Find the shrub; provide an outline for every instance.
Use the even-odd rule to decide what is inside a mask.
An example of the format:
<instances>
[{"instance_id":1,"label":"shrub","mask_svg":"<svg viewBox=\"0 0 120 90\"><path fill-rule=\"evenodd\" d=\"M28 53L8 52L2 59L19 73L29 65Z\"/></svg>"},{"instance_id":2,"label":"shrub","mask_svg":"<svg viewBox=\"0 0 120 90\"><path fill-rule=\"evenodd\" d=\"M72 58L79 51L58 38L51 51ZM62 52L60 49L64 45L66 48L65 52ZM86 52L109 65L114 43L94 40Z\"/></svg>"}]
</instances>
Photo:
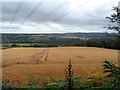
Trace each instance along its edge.
<instances>
[{"instance_id":1,"label":"shrub","mask_svg":"<svg viewBox=\"0 0 120 90\"><path fill-rule=\"evenodd\" d=\"M16 87L12 85L9 81L10 80L3 80L2 83L2 90L6 90L10 89L14 90L15 88Z\"/></svg>"},{"instance_id":2,"label":"shrub","mask_svg":"<svg viewBox=\"0 0 120 90\"><path fill-rule=\"evenodd\" d=\"M28 87L26 87L31 89L34 88L39 88L41 87L37 85L38 83L36 77L32 75L29 75L28 78Z\"/></svg>"},{"instance_id":3,"label":"shrub","mask_svg":"<svg viewBox=\"0 0 120 90\"><path fill-rule=\"evenodd\" d=\"M67 67L65 69L66 75L65 79L66 78L68 90L72 90L74 85L73 78L73 70L71 62L71 60L69 60L69 63Z\"/></svg>"},{"instance_id":4,"label":"shrub","mask_svg":"<svg viewBox=\"0 0 120 90\"><path fill-rule=\"evenodd\" d=\"M52 83L47 84L47 88L52 88L50 89L56 88L60 88L58 89L62 88L66 88L67 82L64 80L58 80L60 81L56 81Z\"/></svg>"},{"instance_id":5,"label":"shrub","mask_svg":"<svg viewBox=\"0 0 120 90\"><path fill-rule=\"evenodd\" d=\"M96 72L98 73L90 74L88 77L87 83L89 87L99 87L107 80L103 77L105 77L105 74L101 72Z\"/></svg>"},{"instance_id":6,"label":"shrub","mask_svg":"<svg viewBox=\"0 0 120 90\"><path fill-rule=\"evenodd\" d=\"M118 66L115 64L111 62L106 60L106 61L103 62L104 70L105 74L106 72L107 74L106 78L110 78L111 79L107 82L106 82L105 86L106 85L105 87L114 88L120 88L120 70L119 66Z\"/></svg>"}]
</instances>

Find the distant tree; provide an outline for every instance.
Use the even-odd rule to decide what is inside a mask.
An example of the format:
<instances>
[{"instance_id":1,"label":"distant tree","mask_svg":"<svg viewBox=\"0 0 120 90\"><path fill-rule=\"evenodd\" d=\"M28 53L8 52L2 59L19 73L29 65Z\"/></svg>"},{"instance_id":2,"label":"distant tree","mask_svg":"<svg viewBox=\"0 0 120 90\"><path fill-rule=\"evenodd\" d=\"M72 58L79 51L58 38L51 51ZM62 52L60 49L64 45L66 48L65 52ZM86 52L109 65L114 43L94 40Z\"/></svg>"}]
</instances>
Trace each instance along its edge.
<instances>
[{"instance_id":1,"label":"distant tree","mask_svg":"<svg viewBox=\"0 0 120 90\"><path fill-rule=\"evenodd\" d=\"M12 44L11 47L17 47L17 44Z\"/></svg>"}]
</instances>

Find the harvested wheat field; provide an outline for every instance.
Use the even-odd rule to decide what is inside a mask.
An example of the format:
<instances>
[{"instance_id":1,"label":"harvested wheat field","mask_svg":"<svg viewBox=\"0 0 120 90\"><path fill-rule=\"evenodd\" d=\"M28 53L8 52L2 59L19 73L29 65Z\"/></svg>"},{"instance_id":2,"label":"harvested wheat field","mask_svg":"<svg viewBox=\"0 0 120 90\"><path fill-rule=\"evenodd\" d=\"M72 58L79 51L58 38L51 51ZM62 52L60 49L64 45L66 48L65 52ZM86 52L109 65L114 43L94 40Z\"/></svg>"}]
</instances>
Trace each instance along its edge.
<instances>
[{"instance_id":1,"label":"harvested wheat field","mask_svg":"<svg viewBox=\"0 0 120 90\"><path fill-rule=\"evenodd\" d=\"M44 82L45 79L49 77L52 77L56 79L61 79L65 78L65 68L68 64L69 59L71 59L73 67L74 72L74 76L82 76L83 78L87 78L89 72L93 73L98 72L102 72L102 63L105 59L113 61L116 63L117 63L118 57L118 51L116 50L99 48L91 47L58 47L54 48L18 48L6 49L2 51L2 53L3 63L2 61L3 66L2 70L3 80L9 80L14 84L18 84L16 85L22 84L26 84L28 80L28 76L30 75L34 75L40 83Z\"/></svg>"}]
</instances>

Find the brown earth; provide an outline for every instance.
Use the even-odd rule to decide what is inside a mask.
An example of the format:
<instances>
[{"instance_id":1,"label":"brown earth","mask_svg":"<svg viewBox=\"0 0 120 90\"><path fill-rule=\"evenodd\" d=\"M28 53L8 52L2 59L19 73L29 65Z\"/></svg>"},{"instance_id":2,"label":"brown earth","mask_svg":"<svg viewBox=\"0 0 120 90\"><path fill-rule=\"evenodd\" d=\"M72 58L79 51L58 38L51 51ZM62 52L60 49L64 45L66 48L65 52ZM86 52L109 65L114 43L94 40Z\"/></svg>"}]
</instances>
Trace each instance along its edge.
<instances>
[{"instance_id":1,"label":"brown earth","mask_svg":"<svg viewBox=\"0 0 120 90\"><path fill-rule=\"evenodd\" d=\"M26 84L28 80L28 76L30 75L34 75L40 83L44 82L45 79L49 77L52 77L56 79L61 79L65 78L65 68L68 64L68 60L71 59L72 61L73 68L74 72L74 76L81 76L86 79L89 73L102 72L102 62L107 59L108 60L110 60L116 63L117 63L118 57L118 51L116 50L99 48L91 47L58 47L56 48L18 48L6 49L2 51L2 76L3 80L10 80L11 83L16 84Z\"/></svg>"}]
</instances>

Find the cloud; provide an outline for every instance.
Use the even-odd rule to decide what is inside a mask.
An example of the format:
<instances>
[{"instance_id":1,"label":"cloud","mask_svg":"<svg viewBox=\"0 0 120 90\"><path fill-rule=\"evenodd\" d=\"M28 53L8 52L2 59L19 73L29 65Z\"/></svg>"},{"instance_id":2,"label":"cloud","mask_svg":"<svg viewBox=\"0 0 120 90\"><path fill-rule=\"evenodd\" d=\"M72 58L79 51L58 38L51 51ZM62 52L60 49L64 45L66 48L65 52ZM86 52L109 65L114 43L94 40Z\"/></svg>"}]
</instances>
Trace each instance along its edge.
<instances>
[{"instance_id":1,"label":"cloud","mask_svg":"<svg viewBox=\"0 0 120 90\"><path fill-rule=\"evenodd\" d=\"M101 32L107 30L103 28L105 26L110 22L104 18L109 15L113 6L117 6L117 4L119 0L74 0L74 3L73 0L64 0L64 2L57 2L57 0L54 0L54 2L32 2L3 2L2 5L2 30L3 28L2 32L21 32L25 33L30 32L37 32L41 33L42 32L46 33L63 32ZM40 4L34 11L34 8L40 3ZM19 28L18 27L20 26L19 30L15 28ZM29 13L33 12L32 13L32 14Z\"/></svg>"}]
</instances>

